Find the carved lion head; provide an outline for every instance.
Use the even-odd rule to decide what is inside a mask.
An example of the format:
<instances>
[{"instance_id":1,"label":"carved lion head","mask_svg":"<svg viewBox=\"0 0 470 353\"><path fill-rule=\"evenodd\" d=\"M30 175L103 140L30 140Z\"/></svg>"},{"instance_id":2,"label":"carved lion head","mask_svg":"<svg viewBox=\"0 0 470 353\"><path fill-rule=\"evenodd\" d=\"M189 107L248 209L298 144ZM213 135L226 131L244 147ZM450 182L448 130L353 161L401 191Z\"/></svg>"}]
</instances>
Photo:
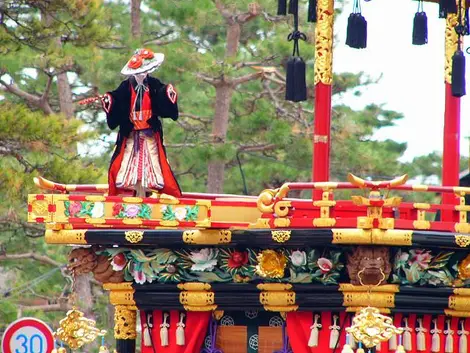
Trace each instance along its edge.
<instances>
[{"instance_id":1,"label":"carved lion head","mask_svg":"<svg viewBox=\"0 0 470 353\"><path fill-rule=\"evenodd\" d=\"M363 285L377 285L386 283L391 271L390 256L389 249L386 247L379 247L359 246L354 249L352 254L348 255L347 264L347 268L351 283L354 285L361 285L361 280Z\"/></svg>"}]
</instances>

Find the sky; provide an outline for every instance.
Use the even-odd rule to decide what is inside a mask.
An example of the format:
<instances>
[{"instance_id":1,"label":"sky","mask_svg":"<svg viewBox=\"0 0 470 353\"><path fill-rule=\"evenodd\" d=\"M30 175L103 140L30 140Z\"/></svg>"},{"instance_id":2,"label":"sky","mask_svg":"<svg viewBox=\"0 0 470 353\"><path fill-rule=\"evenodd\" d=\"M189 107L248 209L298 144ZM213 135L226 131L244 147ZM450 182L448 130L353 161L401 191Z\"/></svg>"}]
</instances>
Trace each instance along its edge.
<instances>
[{"instance_id":1,"label":"sky","mask_svg":"<svg viewBox=\"0 0 470 353\"><path fill-rule=\"evenodd\" d=\"M403 161L409 161L414 157L435 151L442 152L443 144L444 109L444 45L445 19L438 19L438 3L424 3L424 9L428 18L428 44L421 46L411 45L413 18L418 6L416 1L405 0L379 1L362 2L362 13L368 24L368 40L366 49L352 49L345 45L347 18L352 9L352 2L346 5L344 13L335 21L335 33L339 41L336 45L333 58L333 67L335 72L364 72L372 78L382 77L378 84L368 86L360 97L346 95L340 100L357 110L370 103L383 103L386 109L401 112L405 117L394 127L381 129L374 137L379 140L389 138L401 142L407 142L408 148L403 157ZM469 156L469 144L466 137L470 137L470 55L466 55L467 95L461 99L461 138L460 149L461 155ZM466 37L465 48L470 47L470 38Z\"/></svg>"}]
</instances>

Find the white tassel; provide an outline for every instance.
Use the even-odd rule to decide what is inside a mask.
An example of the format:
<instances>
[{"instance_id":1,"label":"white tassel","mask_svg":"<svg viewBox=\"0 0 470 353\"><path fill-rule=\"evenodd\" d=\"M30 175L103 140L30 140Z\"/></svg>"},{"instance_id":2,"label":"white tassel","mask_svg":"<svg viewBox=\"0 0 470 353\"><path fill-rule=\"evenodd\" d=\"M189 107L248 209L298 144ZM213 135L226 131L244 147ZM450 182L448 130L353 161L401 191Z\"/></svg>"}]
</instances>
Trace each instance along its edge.
<instances>
[{"instance_id":1,"label":"white tassel","mask_svg":"<svg viewBox=\"0 0 470 353\"><path fill-rule=\"evenodd\" d=\"M333 325L329 326L330 331L331 329L329 344L329 348L331 349L335 349L337 345L337 343L339 339L339 331L340 327L341 326L337 325L338 316L334 314L333 319Z\"/></svg>"},{"instance_id":2,"label":"white tassel","mask_svg":"<svg viewBox=\"0 0 470 353\"><path fill-rule=\"evenodd\" d=\"M396 350L395 353L406 353L405 349L403 345L398 345Z\"/></svg>"},{"instance_id":3,"label":"white tassel","mask_svg":"<svg viewBox=\"0 0 470 353\"><path fill-rule=\"evenodd\" d=\"M416 321L418 321L419 327L418 326L415 330L417 331L417 351L426 351L426 340L425 333L428 331L423 326L421 317Z\"/></svg>"},{"instance_id":4,"label":"white tassel","mask_svg":"<svg viewBox=\"0 0 470 353\"><path fill-rule=\"evenodd\" d=\"M395 334L393 334L389 341L389 349L390 351L398 349L397 348L397 335Z\"/></svg>"},{"instance_id":5,"label":"white tassel","mask_svg":"<svg viewBox=\"0 0 470 353\"><path fill-rule=\"evenodd\" d=\"M406 318L404 319L405 323L405 326L403 336L403 346L406 351L411 351L412 349L412 343L411 328L409 328L408 323L408 318Z\"/></svg>"},{"instance_id":6,"label":"white tassel","mask_svg":"<svg viewBox=\"0 0 470 353\"><path fill-rule=\"evenodd\" d=\"M355 349L357 346L356 342L354 338L354 337L351 336L350 341L350 343L349 343L352 349Z\"/></svg>"},{"instance_id":7,"label":"white tassel","mask_svg":"<svg viewBox=\"0 0 470 353\"><path fill-rule=\"evenodd\" d=\"M176 337L176 344L180 346L184 346L185 344L185 334L184 327L185 329L184 319L185 315L186 314L182 313L180 315L180 320L177 324Z\"/></svg>"},{"instance_id":8,"label":"white tassel","mask_svg":"<svg viewBox=\"0 0 470 353\"><path fill-rule=\"evenodd\" d=\"M432 343L431 352L434 353L439 353L440 351L440 334L443 331L438 329L437 319L433 319L434 327L430 332L432 335Z\"/></svg>"},{"instance_id":9,"label":"white tassel","mask_svg":"<svg viewBox=\"0 0 470 353\"><path fill-rule=\"evenodd\" d=\"M462 320L461 323L461 330L458 331L459 336L460 334L459 343L459 353L467 353L468 345L467 336L469 333L469 331L466 331L464 326L465 320Z\"/></svg>"},{"instance_id":10,"label":"white tassel","mask_svg":"<svg viewBox=\"0 0 470 353\"><path fill-rule=\"evenodd\" d=\"M445 353L453 353L454 340L453 337L454 332L451 328L451 320L446 320L447 328L444 332L445 336L446 334L445 349Z\"/></svg>"},{"instance_id":11,"label":"white tassel","mask_svg":"<svg viewBox=\"0 0 470 353\"><path fill-rule=\"evenodd\" d=\"M169 325L167 322L167 321L169 314L165 312L164 314L164 318L163 322L160 326L160 332L161 346L167 346L169 345L168 336L168 331Z\"/></svg>"},{"instance_id":12,"label":"white tassel","mask_svg":"<svg viewBox=\"0 0 470 353\"><path fill-rule=\"evenodd\" d=\"M342 353L354 353L352 346L351 348L352 335L351 336L348 332L346 335L346 343L345 343L341 352Z\"/></svg>"},{"instance_id":13,"label":"white tassel","mask_svg":"<svg viewBox=\"0 0 470 353\"><path fill-rule=\"evenodd\" d=\"M309 339L308 344L309 347L317 347L318 345L318 343L319 329L322 328L322 324L319 324L318 321L321 315L315 314L314 318L314 322L312 326L310 326L310 328L311 330Z\"/></svg>"},{"instance_id":14,"label":"white tassel","mask_svg":"<svg viewBox=\"0 0 470 353\"><path fill-rule=\"evenodd\" d=\"M379 343L376 347L376 351L381 351L381 343Z\"/></svg>"},{"instance_id":15,"label":"white tassel","mask_svg":"<svg viewBox=\"0 0 470 353\"><path fill-rule=\"evenodd\" d=\"M144 324L144 329L143 338L144 346L148 347L152 346L152 344L149 327L148 328L148 324Z\"/></svg>"}]
</instances>

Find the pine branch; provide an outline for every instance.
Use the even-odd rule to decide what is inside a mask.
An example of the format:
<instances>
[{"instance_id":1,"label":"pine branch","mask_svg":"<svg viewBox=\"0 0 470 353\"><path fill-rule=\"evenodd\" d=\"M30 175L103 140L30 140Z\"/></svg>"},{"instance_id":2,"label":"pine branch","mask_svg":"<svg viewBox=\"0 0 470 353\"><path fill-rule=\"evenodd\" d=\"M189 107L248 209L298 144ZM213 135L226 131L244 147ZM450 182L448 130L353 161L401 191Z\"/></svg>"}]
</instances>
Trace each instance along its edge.
<instances>
[{"instance_id":1,"label":"pine branch","mask_svg":"<svg viewBox=\"0 0 470 353\"><path fill-rule=\"evenodd\" d=\"M12 254L4 254L0 255L0 261L5 260L5 261L10 260L16 260L31 259L40 262L40 263L50 265L56 267L60 267L64 265L60 263L47 256L43 255L39 255L33 252L28 252L30 253Z\"/></svg>"},{"instance_id":2,"label":"pine branch","mask_svg":"<svg viewBox=\"0 0 470 353\"><path fill-rule=\"evenodd\" d=\"M254 72L256 73L251 73L246 75L230 79L230 81L229 81L231 85L236 86L243 83L253 80L254 80L264 75L264 73L262 72Z\"/></svg>"},{"instance_id":3,"label":"pine branch","mask_svg":"<svg viewBox=\"0 0 470 353\"><path fill-rule=\"evenodd\" d=\"M12 82L9 84L0 78L0 85L2 85L5 90L21 98L28 102L28 103L37 107L41 109L45 114L49 115L54 113L52 109L47 100L43 100L41 96L37 96L24 91Z\"/></svg>"},{"instance_id":4,"label":"pine branch","mask_svg":"<svg viewBox=\"0 0 470 353\"><path fill-rule=\"evenodd\" d=\"M210 123L211 121L211 119L207 118L203 118L190 113L186 113L180 112L179 115L181 117L188 118L194 120L195 120L204 124Z\"/></svg>"},{"instance_id":5,"label":"pine branch","mask_svg":"<svg viewBox=\"0 0 470 353\"><path fill-rule=\"evenodd\" d=\"M274 144L262 144L258 145L244 145L240 146L239 151L247 152L264 151L271 150L276 148L276 145Z\"/></svg>"},{"instance_id":6,"label":"pine branch","mask_svg":"<svg viewBox=\"0 0 470 353\"><path fill-rule=\"evenodd\" d=\"M64 303L50 304L43 305L29 306L25 306L19 305L20 309L24 311L25 310L32 311L53 312L61 311L65 312L72 309L72 307L69 303L65 302Z\"/></svg>"}]
</instances>

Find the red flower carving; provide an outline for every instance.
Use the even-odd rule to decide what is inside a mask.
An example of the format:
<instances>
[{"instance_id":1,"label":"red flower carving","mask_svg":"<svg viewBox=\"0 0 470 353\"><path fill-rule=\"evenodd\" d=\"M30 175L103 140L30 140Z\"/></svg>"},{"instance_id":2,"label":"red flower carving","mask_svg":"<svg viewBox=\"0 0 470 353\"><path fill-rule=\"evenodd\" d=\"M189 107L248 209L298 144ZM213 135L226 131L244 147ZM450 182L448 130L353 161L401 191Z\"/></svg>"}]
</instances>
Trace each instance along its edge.
<instances>
[{"instance_id":1,"label":"red flower carving","mask_svg":"<svg viewBox=\"0 0 470 353\"><path fill-rule=\"evenodd\" d=\"M128 65L129 68L136 69L142 66L143 60L143 58L139 55L133 55L131 59L129 60Z\"/></svg>"},{"instance_id":2,"label":"red flower carving","mask_svg":"<svg viewBox=\"0 0 470 353\"><path fill-rule=\"evenodd\" d=\"M123 205L121 203L117 203L113 205L113 210L112 215L115 216L119 215L119 214L123 209Z\"/></svg>"},{"instance_id":3,"label":"red flower carving","mask_svg":"<svg viewBox=\"0 0 470 353\"><path fill-rule=\"evenodd\" d=\"M76 202L71 202L68 209L70 217L75 217L77 213L79 213L81 210L82 206L80 202L78 201L74 201Z\"/></svg>"},{"instance_id":4,"label":"red flower carving","mask_svg":"<svg viewBox=\"0 0 470 353\"><path fill-rule=\"evenodd\" d=\"M231 255L231 256L228 260L228 267L231 268L239 268L247 264L248 262L248 256L247 252L242 252L234 251Z\"/></svg>"},{"instance_id":5,"label":"red flower carving","mask_svg":"<svg viewBox=\"0 0 470 353\"><path fill-rule=\"evenodd\" d=\"M139 55L144 59L152 59L154 56L154 52L149 49L148 49L145 48L140 50L138 55Z\"/></svg>"}]
</instances>

